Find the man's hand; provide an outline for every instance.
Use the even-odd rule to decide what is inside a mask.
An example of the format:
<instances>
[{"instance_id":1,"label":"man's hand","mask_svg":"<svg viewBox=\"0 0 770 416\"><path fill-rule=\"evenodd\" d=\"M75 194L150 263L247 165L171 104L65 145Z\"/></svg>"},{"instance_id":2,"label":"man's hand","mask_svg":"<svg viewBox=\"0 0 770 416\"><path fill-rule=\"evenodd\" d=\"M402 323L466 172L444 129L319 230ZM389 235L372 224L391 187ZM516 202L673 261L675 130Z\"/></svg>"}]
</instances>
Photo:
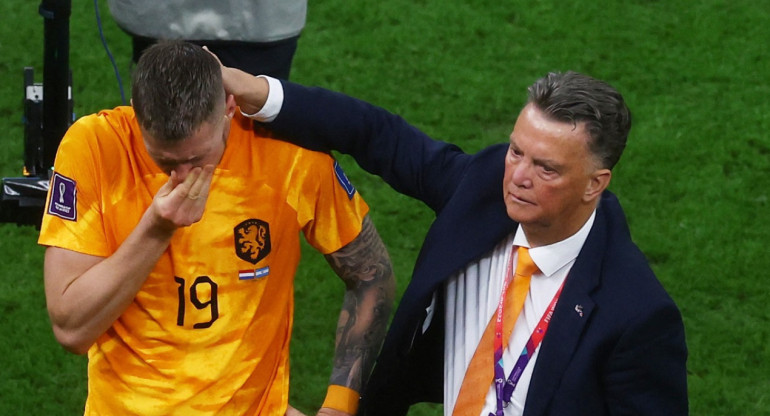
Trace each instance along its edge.
<instances>
[{"instance_id":1,"label":"man's hand","mask_svg":"<svg viewBox=\"0 0 770 416\"><path fill-rule=\"evenodd\" d=\"M261 110L267 99L269 88L268 82L263 78L259 78L236 68L224 66L215 55L204 46L204 49L217 59L220 65L222 71L223 83L224 88L227 95L233 95L237 104L245 114L254 114Z\"/></svg>"},{"instance_id":2,"label":"man's hand","mask_svg":"<svg viewBox=\"0 0 770 416\"><path fill-rule=\"evenodd\" d=\"M176 172L172 171L168 181L159 189L152 202L151 209L155 215L156 224L166 230L175 230L176 228L188 226L200 220L203 214L208 196L214 169L214 165L207 165L202 168L198 167L191 170L181 182Z\"/></svg>"}]
</instances>

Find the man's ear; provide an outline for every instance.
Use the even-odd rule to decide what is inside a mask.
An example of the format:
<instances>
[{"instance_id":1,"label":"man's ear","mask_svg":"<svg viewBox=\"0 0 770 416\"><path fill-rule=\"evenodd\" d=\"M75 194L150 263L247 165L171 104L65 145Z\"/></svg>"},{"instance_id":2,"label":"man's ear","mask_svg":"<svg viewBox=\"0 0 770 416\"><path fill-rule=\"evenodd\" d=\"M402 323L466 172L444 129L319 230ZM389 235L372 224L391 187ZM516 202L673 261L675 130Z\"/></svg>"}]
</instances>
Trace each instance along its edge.
<instances>
[{"instance_id":1,"label":"man's ear","mask_svg":"<svg viewBox=\"0 0 770 416\"><path fill-rule=\"evenodd\" d=\"M228 118L228 119L232 119L233 116L236 110L237 106L234 96L235 95L229 94L228 94L226 98L226 113L225 113Z\"/></svg>"},{"instance_id":2,"label":"man's ear","mask_svg":"<svg viewBox=\"0 0 770 416\"><path fill-rule=\"evenodd\" d=\"M599 197L604 190L609 186L612 174L610 169L599 169L593 172L586 187L583 199L587 202L592 201Z\"/></svg>"}]
</instances>

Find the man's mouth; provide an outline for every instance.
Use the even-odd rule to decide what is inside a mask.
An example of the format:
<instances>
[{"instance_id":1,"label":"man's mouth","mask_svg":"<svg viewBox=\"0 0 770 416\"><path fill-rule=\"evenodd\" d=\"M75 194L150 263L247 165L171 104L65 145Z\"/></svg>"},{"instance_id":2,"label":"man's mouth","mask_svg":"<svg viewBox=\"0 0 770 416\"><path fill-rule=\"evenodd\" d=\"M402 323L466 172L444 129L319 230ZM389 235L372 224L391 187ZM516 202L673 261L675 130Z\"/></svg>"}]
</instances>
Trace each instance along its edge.
<instances>
[{"instance_id":1,"label":"man's mouth","mask_svg":"<svg viewBox=\"0 0 770 416\"><path fill-rule=\"evenodd\" d=\"M523 204L527 204L531 206L532 202L528 200L509 192L508 194L510 199L514 202L516 203Z\"/></svg>"}]
</instances>

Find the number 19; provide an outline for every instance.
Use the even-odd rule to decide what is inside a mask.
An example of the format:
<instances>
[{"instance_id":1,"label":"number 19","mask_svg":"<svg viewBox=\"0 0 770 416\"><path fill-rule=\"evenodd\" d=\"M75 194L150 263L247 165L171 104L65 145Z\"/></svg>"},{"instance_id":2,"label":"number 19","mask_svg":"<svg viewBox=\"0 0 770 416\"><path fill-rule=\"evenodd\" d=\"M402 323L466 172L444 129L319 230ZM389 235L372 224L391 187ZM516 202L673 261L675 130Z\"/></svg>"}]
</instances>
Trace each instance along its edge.
<instances>
[{"instance_id":1,"label":"number 19","mask_svg":"<svg viewBox=\"0 0 770 416\"><path fill-rule=\"evenodd\" d=\"M198 276L189 289L190 301L196 309L201 310L208 308L210 309L211 319L207 322L195 323L192 328L199 329L209 328L219 317L217 291L217 284L207 276ZM179 285L178 290L179 300L178 305L177 326L184 326L185 307L186 303L185 292L185 279L175 276L174 279ZM200 301L198 295L198 284L209 284L211 295L209 300L204 302Z\"/></svg>"}]
</instances>

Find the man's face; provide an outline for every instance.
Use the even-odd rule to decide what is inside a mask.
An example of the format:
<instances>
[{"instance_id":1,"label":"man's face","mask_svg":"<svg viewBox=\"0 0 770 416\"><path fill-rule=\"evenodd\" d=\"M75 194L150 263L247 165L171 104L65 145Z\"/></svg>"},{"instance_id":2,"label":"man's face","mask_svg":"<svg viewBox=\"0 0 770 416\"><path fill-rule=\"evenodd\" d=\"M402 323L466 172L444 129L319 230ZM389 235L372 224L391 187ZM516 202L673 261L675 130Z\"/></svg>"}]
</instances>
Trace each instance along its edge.
<instances>
[{"instance_id":1,"label":"man's face","mask_svg":"<svg viewBox=\"0 0 770 416\"><path fill-rule=\"evenodd\" d=\"M596 197L607 186L596 175L609 175L608 169L599 170L587 147L589 137L584 124L573 125L568 123L554 121L548 118L532 104L528 104L519 115L510 138L510 147L505 159L504 198L509 217L521 224L531 244L536 246L550 244L565 239L579 230L588 218L595 206ZM597 192L596 185L604 186Z\"/></svg>"},{"instance_id":2,"label":"man's face","mask_svg":"<svg viewBox=\"0 0 770 416\"><path fill-rule=\"evenodd\" d=\"M181 182L193 168L208 165L217 165L221 159L224 152L230 127L229 118L223 114L222 117L212 122L203 122L199 128L189 137L180 141L168 142L156 139L143 130L144 142L149 155L161 170L170 175L171 171L176 171Z\"/></svg>"}]
</instances>

